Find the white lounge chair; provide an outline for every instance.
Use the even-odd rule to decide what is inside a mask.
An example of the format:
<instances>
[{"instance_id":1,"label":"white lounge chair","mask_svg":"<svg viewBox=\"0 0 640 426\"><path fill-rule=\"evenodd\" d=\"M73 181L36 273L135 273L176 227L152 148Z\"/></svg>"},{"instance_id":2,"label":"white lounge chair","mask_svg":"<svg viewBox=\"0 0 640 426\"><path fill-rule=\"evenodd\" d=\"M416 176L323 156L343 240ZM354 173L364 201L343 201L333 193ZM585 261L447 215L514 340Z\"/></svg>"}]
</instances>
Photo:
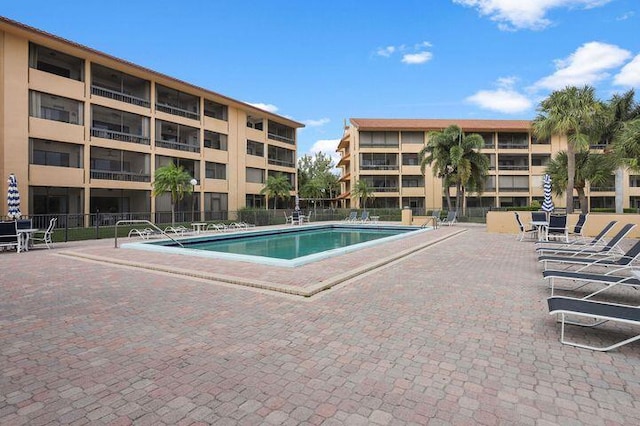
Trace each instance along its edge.
<instances>
[{"instance_id":1,"label":"white lounge chair","mask_svg":"<svg viewBox=\"0 0 640 426\"><path fill-rule=\"evenodd\" d=\"M457 222L457 211L453 210L454 211L448 211L447 216L447 218L443 219L441 222L442 225L446 224L446 225L450 226Z\"/></svg>"}]
</instances>

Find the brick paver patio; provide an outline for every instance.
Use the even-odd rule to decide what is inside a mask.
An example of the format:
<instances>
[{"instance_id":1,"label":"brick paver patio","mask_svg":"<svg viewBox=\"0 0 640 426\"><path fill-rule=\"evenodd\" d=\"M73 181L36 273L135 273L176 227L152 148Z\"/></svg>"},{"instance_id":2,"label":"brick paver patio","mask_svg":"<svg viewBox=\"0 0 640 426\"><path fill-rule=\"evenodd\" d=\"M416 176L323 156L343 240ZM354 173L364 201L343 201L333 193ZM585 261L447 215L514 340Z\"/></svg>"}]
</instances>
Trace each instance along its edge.
<instances>
[{"instance_id":1,"label":"brick paver patio","mask_svg":"<svg viewBox=\"0 0 640 426\"><path fill-rule=\"evenodd\" d=\"M428 424L640 424L640 344L635 343L606 354L560 345L559 328L547 311L545 300L549 294L530 243L518 242L511 235L487 234L481 226L443 228L398 245L363 251L292 270L241 263L161 255L113 248L113 240L58 245L52 250L35 250L22 254L0 252L0 425L96 424L133 425L191 424L294 425L303 424L343 425ZM427 248L335 285L309 298L207 279L208 274L303 288L417 244ZM123 259L134 263L166 265L203 272L197 278L119 265ZM571 329L572 337L607 341L609 334ZM108 263L85 260L64 251L111 259ZM640 304L640 296L617 293L631 304ZM621 327L614 328L616 336L629 334Z\"/></svg>"}]
</instances>

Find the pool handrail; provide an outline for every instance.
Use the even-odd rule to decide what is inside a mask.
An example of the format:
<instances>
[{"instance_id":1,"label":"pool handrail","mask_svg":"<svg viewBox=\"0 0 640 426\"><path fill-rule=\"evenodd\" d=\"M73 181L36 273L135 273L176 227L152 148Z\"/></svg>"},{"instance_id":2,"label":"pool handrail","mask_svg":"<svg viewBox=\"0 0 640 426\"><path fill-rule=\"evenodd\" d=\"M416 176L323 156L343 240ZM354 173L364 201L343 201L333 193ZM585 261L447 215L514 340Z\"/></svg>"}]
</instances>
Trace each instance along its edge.
<instances>
[{"instance_id":1,"label":"pool handrail","mask_svg":"<svg viewBox=\"0 0 640 426\"><path fill-rule=\"evenodd\" d=\"M118 248L118 225L123 224L130 224L141 223L148 224L160 233L173 241L179 245L179 246L185 248L182 244L153 223L148 220L139 220L123 219L125 220L120 220L116 222L115 227L115 238L114 242L115 246L114 248Z\"/></svg>"}]
</instances>

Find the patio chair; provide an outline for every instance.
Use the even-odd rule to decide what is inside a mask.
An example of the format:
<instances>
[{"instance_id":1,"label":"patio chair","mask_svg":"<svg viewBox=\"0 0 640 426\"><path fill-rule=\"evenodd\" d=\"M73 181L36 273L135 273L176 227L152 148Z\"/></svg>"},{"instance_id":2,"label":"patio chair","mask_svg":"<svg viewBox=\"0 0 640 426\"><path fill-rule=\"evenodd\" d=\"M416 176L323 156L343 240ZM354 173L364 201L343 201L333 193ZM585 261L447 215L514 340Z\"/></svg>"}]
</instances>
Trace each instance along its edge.
<instances>
[{"instance_id":1,"label":"patio chair","mask_svg":"<svg viewBox=\"0 0 640 426\"><path fill-rule=\"evenodd\" d=\"M621 267L605 273L598 273L585 271L549 270L543 272L543 278L549 281L549 286L551 289L551 294L553 297L557 280L571 281L577 284L571 288L563 288L560 290L574 291L591 284L603 285L606 287L588 295L593 296L607 290L619 285L625 286L629 286L636 289L640 287L640 281L637 277L629 276L613 275L621 271L627 271L631 268L625 267Z\"/></svg>"},{"instance_id":2,"label":"patio chair","mask_svg":"<svg viewBox=\"0 0 640 426\"><path fill-rule=\"evenodd\" d=\"M618 222L614 220L608 223L597 235L590 240L588 240L584 237L580 237L573 240L568 243L563 241L549 241L543 243L545 244L558 244L557 248L558 247L567 247L587 245L588 246L595 246L607 244L606 243L605 237L608 233Z\"/></svg>"},{"instance_id":3,"label":"patio chair","mask_svg":"<svg viewBox=\"0 0 640 426\"><path fill-rule=\"evenodd\" d=\"M291 224L295 225L299 225L302 224L303 219L302 218L301 212L298 210L294 210L291 217Z\"/></svg>"},{"instance_id":4,"label":"patio chair","mask_svg":"<svg viewBox=\"0 0 640 426\"><path fill-rule=\"evenodd\" d=\"M514 211L514 213L517 223L519 231L519 241L523 241L524 239L527 235L531 235L533 239L534 238L537 239L537 235L538 231L536 227L533 227L529 229L525 228L520 218L520 217L519 213Z\"/></svg>"},{"instance_id":5,"label":"patio chair","mask_svg":"<svg viewBox=\"0 0 640 426\"><path fill-rule=\"evenodd\" d=\"M582 231L586 223L588 217L588 213L580 213L578 219L578 220L575 225L573 231L569 231L569 235L570 239L572 237L577 239L579 238L583 238L583 236Z\"/></svg>"},{"instance_id":6,"label":"patio chair","mask_svg":"<svg viewBox=\"0 0 640 426\"><path fill-rule=\"evenodd\" d=\"M368 211L364 210L363 211L361 217L357 221L357 222L362 224L367 222L370 220L369 213Z\"/></svg>"},{"instance_id":7,"label":"patio chair","mask_svg":"<svg viewBox=\"0 0 640 426\"><path fill-rule=\"evenodd\" d=\"M640 307L617 304L586 299L580 299L565 297L554 296L547 299L550 315L560 315L561 329L560 339L561 343L577 347L598 351L608 351L638 340L640 339L640 333L634 336L611 345L607 346L594 346L570 341L565 338L565 325L567 324L585 327L594 327L599 326L609 321L623 324L640 325ZM591 323L580 323L567 320L567 315L576 316L596 321Z\"/></svg>"},{"instance_id":8,"label":"patio chair","mask_svg":"<svg viewBox=\"0 0 640 426\"><path fill-rule=\"evenodd\" d=\"M457 222L457 211L449 211L448 210L447 217L441 221L441 224L444 225L452 226L453 224Z\"/></svg>"},{"instance_id":9,"label":"patio chair","mask_svg":"<svg viewBox=\"0 0 640 426\"><path fill-rule=\"evenodd\" d=\"M48 226L46 230L42 231L35 231L30 237L30 243L32 244L36 242L42 242L48 249L52 248L49 246L52 245L52 236L57 222L57 218L55 217L50 220L50 221Z\"/></svg>"},{"instance_id":10,"label":"patio chair","mask_svg":"<svg viewBox=\"0 0 640 426\"><path fill-rule=\"evenodd\" d=\"M554 254L552 255L571 256L598 255L608 255L610 251L615 250L619 251L620 253L624 253L619 247L620 242L627 236L636 225L634 224L625 224L620 230L610 241L603 246L595 246L557 247L540 247L536 248L536 252L543 254L549 252Z\"/></svg>"},{"instance_id":11,"label":"patio chair","mask_svg":"<svg viewBox=\"0 0 640 426\"><path fill-rule=\"evenodd\" d=\"M569 242L568 236L567 217L566 215L550 215L549 220L548 219L549 224L547 228L547 237L563 237L566 242Z\"/></svg>"},{"instance_id":12,"label":"patio chair","mask_svg":"<svg viewBox=\"0 0 640 426\"><path fill-rule=\"evenodd\" d=\"M548 220L547 213L545 212L538 211L534 212L531 212L531 220L534 222L547 222Z\"/></svg>"},{"instance_id":13,"label":"patio chair","mask_svg":"<svg viewBox=\"0 0 640 426\"><path fill-rule=\"evenodd\" d=\"M16 221L8 221L6 222L0 222L0 248L4 249L15 248L18 254L21 250L20 238L17 231L17 225Z\"/></svg>"},{"instance_id":14,"label":"patio chair","mask_svg":"<svg viewBox=\"0 0 640 426\"><path fill-rule=\"evenodd\" d=\"M544 263L544 270L548 270L548 263L563 265L566 269L573 267L580 267L579 270L583 270L587 267L619 267L630 266L634 264L640 254L640 239L633 246L622 255L616 254L610 254L604 257L596 255L578 256L540 256L538 261Z\"/></svg>"}]
</instances>

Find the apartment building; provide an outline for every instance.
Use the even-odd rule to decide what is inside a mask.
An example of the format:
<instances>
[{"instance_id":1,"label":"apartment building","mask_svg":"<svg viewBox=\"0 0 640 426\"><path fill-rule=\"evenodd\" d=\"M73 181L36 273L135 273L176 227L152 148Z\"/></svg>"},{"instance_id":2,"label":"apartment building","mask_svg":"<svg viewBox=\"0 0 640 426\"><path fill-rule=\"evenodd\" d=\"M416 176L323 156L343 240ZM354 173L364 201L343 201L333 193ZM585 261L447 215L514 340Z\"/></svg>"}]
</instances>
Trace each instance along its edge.
<instances>
[{"instance_id":1,"label":"apartment building","mask_svg":"<svg viewBox=\"0 0 640 426\"><path fill-rule=\"evenodd\" d=\"M394 208L410 206L417 215L429 209L446 207L441 180L433 176L432 170L428 167L424 175L420 171L418 154L425 145L430 131L440 131L453 124L459 125L465 133L477 133L483 137L485 144L481 151L489 157L490 165L484 192L480 194L467 194L467 207L499 207L528 206L534 200L543 201L542 179L546 165L557 152L566 149L566 137L554 137L549 140L538 140L531 132L531 121L522 120L409 119L379 119L351 118L337 147L341 159L337 165L341 170L341 200L345 207L359 207L359 200L349 194L357 181L364 180L374 191L373 207ZM586 191L591 208L615 208L614 175L610 181L597 187L588 187ZM625 172L624 207L640 208L640 176ZM564 196L554 200L556 206L565 206ZM606 147L598 145L590 148L600 153ZM451 195L455 197L455 188L450 188ZM574 205L579 206L576 193Z\"/></svg>"},{"instance_id":2,"label":"apartment building","mask_svg":"<svg viewBox=\"0 0 640 426\"><path fill-rule=\"evenodd\" d=\"M287 175L292 186L296 188L296 131L302 124L211 91L134 64L5 18L0 18L0 171L3 194L7 189L6 177L11 173L17 176L22 202L22 214L67 214L147 212L170 212L170 196L150 197L155 169L173 162L183 167L197 182L192 196L185 197L179 209L199 212L199 217L206 219L222 218L229 211L236 211L243 207L263 207L266 201L260 193L268 176L278 173ZM7 203L1 203L0 216L6 215Z\"/></svg>"}]
</instances>

